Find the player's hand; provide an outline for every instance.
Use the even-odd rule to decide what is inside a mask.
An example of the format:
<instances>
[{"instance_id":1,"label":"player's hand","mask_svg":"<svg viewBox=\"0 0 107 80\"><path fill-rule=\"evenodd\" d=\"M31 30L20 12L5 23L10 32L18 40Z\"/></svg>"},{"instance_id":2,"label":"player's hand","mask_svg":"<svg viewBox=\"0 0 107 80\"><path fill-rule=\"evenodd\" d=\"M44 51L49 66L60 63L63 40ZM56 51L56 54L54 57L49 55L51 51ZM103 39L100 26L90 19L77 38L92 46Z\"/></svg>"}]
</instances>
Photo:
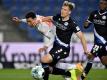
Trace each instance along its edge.
<instances>
[{"instance_id":1,"label":"player's hand","mask_svg":"<svg viewBox=\"0 0 107 80\"><path fill-rule=\"evenodd\" d=\"M20 22L20 19L17 17L13 17L12 20L18 23Z\"/></svg>"},{"instance_id":2,"label":"player's hand","mask_svg":"<svg viewBox=\"0 0 107 80\"><path fill-rule=\"evenodd\" d=\"M84 52L87 57L91 54L90 53L89 51L86 51Z\"/></svg>"},{"instance_id":3,"label":"player's hand","mask_svg":"<svg viewBox=\"0 0 107 80\"><path fill-rule=\"evenodd\" d=\"M39 48L38 52L40 53L46 51L48 47L44 46L43 48Z\"/></svg>"},{"instance_id":4,"label":"player's hand","mask_svg":"<svg viewBox=\"0 0 107 80\"><path fill-rule=\"evenodd\" d=\"M87 22L86 20L83 25L84 25L84 28L88 28L89 24L88 20Z\"/></svg>"},{"instance_id":5,"label":"player's hand","mask_svg":"<svg viewBox=\"0 0 107 80\"><path fill-rule=\"evenodd\" d=\"M86 54L87 58L89 59L93 59L94 58L93 54L89 52L89 53Z\"/></svg>"},{"instance_id":6,"label":"player's hand","mask_svg":"<svg viewBox=\"0 0 107 80\"><path fill-rule=\"evenodd\" d=\"M84 52L86 55L90 53L88 50L84 50Z\"/></svg>"},{"instance_id":7,"label":"player's hand","mask_svg":"<svg viewBox=\"0 0 107 80\"><path fill-rule=\"evenodd\" d=\"M88 54L87 55L88 60L89 59L93 59L95 57L90 53Z\"/></svg>"}]
</instances>

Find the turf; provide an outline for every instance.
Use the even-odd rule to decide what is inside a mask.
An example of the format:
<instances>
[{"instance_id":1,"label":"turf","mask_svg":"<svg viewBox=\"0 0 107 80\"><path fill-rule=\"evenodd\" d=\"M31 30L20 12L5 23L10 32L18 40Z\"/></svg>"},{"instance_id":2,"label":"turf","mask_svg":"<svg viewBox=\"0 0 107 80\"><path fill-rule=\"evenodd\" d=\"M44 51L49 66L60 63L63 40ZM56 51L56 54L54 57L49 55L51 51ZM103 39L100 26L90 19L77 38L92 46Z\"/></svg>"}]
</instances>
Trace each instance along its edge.
<instances>
[{"instance_id":1,"label":"turf","mask_svg":"<svg viewBox=\"0 0 107 80\"><path fill-rule=\"evenodd\" d=\"M23 70L25 69L21 70L9 69L1 69L0 72L0 80L33 80L30 73L30 70ZM107 70L91 70L89 75L88 76L87 80L107 80ZM48 80L65 80L60 76L50 75L50 79Z\"/></svg>"}]
</instances>

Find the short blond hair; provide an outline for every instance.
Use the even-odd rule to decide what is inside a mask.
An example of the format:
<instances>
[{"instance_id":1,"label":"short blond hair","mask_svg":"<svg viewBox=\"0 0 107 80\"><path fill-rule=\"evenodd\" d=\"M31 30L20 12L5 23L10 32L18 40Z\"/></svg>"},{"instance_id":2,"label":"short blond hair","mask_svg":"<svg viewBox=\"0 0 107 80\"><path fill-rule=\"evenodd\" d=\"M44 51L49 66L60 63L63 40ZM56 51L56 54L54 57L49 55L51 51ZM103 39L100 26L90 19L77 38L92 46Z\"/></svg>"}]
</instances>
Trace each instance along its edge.
<instances>
[{"instance_id":1,"label":"short blond hair","mask_svg":"<svg viewBox=\"0 0 107 80\"><path fill-rule=\"evenodd\" d=\"M71 11L75 8L75 4L71 2L67 1L64 1L63 6L68 6Z\"/></svg>"}]
</instances>

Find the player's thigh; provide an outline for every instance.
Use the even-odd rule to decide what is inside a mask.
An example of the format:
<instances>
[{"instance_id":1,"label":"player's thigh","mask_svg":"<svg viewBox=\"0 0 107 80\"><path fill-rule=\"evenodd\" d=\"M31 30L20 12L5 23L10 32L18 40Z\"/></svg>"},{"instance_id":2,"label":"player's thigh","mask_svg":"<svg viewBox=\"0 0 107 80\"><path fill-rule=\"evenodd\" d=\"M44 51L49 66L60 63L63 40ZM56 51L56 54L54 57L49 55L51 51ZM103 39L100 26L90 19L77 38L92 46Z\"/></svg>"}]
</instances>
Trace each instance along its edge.
<instances>
[{"instance_id":1,"label":"player's thigh","mask_svg":"<svg viewBox=\"0 0 107 80\"><path fill-rule=\"evenodd\" d=\"M102 56L100 59L102 63L102 64L107 65L107 56Z\"/></svg>"},{"instance_id":2,"label":"player's thigh","mask_svg":"<svg viewBox=\"0 0 107 80\"><path fill-rule=\"evenodd\" d=\"M107 52L106 47L103 47L101 50L100 55L101 53L100 61L101 59L102 64L103 64L107 65Z\"/></svg>"},{"instance_id":3,"label":"player's thigh","mask_svg":"<svg viewBox=\"0 0 107 80\"><path fill-rule=\"evenodd\" d=\"M41 62L44 63L51 63L53 61L52 57L49 53L45 55L41 58Z\"/></svg>"},{"instance_id":4,"label":"player's thigh","mask_svg":"<svg viewBox=\"0 0 107 80\"><path fill-rule=\"evenodd\" d=\"M97 57L100 52L100 46L96 44L95 43L92 49L91 50L91 54L94 56L92 57Z\"/></svg>"}]
</instances>

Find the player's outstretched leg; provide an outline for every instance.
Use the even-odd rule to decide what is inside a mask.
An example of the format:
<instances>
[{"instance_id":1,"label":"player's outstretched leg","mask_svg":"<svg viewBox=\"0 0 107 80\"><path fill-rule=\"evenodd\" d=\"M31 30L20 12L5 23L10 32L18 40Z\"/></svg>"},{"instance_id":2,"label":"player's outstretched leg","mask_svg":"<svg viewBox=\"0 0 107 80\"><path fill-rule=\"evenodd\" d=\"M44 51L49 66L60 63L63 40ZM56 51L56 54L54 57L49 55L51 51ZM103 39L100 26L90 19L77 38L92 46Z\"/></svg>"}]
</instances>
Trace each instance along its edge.
<instances>
[{"instance_id":1,"label":"player's outstretched leg","mask_svg":"<svg viewBox=\"0 0 107 80\"><path fill-rule=\"evenodd\" d=\"M81 80L85 80L88 74L92 67L94 57L91 59L89 59L83 72L81 76Z\"/></svg>"},{"instance_id":2,"label":"player's outstretched leg","mask_svg":"<svg viewBox=\"0 0 107 80\"><path fill-rule=\"evenodd\" d=\"M84 70L84 71L81 76L81 80L84 80L87 76L92 67L93 62L92 61L88 61L88 62Z\"/></svg>"},{"instance_id":3,"label":"player's outstretched leg","mask_svg":"<svg viewBox=\"0 0 107 80\"><path fill-rule=\"evenodd\" d=\"M69 70L69 71L71 74L71 80L80 80L80 77L83 71L83 67L81 63L77 63L79 64L76 64L76 68Z\"/></svg>"}]
</instances>

